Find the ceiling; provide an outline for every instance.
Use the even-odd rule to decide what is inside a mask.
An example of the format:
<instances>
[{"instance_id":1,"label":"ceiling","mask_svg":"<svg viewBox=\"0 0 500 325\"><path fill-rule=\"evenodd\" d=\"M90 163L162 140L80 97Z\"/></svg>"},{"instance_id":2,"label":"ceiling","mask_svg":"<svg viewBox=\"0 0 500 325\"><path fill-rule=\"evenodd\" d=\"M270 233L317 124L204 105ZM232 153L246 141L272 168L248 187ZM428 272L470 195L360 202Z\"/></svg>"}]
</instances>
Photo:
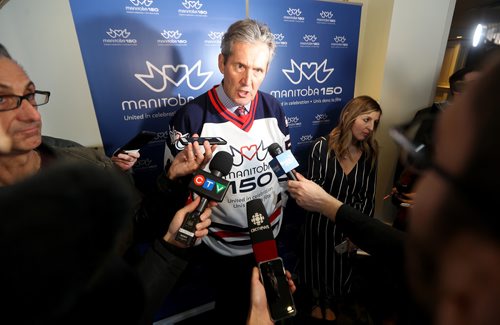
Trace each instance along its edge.
<instances>
[{"instance_id":1,"label":"ceiling","mask_svg":"<svg viewBox=\"0 0 500 325\"><path fill-rule=\"evenodd\" d=\"M471 39L475 28L478 23L485 24L500 24L500 0L457 0L450 30L449 39L454 39L458 36L461 36L465 39Z\"/></svg>"}]
</instances>

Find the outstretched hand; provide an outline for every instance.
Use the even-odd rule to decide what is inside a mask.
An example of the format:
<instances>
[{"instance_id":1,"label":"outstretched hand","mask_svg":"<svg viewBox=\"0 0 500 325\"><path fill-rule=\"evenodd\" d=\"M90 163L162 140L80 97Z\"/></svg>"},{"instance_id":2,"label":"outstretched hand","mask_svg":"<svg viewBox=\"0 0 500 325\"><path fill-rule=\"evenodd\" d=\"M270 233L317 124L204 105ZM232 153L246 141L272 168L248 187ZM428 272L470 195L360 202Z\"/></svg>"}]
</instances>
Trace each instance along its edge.
<instances>
[{"instance_id":1,"label":"outstretched hand","mask_svg":"<svg viewBox=\"0 0 500 325\"><path fill-rule=\"evenodd\" d=\"M176 155L168 171L167 176L170 180L174 180L178 178L192 173L201 168L204 168L211 159L217 145L210 145L208 141L205 141L201 147L197 142L190 143L180 152ZM193 134L193 137L197 137L197 134Z\"/></svg>"},{"instance_id":2,"label":"outstretched hand","mask_svg":"<svg viewBox=\"0 0 500 325\"><path fill-rule=\"evenodd\" d=\"M330 196L323 188L314 182L305 178L304 176L297 172L295 172L296 178L297 176L297 181L288 180L288 190L299 206L309 211L318 212L322 212L321 210Z\"/></svg>"}]
</instances>

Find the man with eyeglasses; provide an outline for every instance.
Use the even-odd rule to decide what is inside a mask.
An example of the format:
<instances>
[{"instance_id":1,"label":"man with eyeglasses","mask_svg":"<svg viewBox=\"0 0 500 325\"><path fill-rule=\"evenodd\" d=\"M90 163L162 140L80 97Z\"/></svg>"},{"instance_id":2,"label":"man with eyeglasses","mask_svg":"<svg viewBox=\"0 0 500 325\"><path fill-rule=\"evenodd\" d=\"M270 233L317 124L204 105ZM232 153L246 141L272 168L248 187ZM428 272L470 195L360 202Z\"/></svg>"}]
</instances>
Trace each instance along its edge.
<instances>
[{"instance_id":1,"label":"man with eyeglasses","mask_svg":"<svg viewBox=\"0 0 500 325\"><path fill-rule=\"evenodd\" d=\"M78 324L113 323L150 324L155 313L186 267L189 255L185 245L175 241L175 236L186 215L198 206L200 197L170 216L162 209L161 214L169 223L147 252L133 270L120 259L116 259L116 251L123 253L116 245L121 244L129 226L127 216L135 212L136 198L130 188L130 183L117 170L109 158L100 155L94 150L72 141L41 137L41 118L37 108L49 101L50 92L38 90L20 66L10 56L6 49L0 43L0 200L2 243L0 257L9 262L1 268L2 293L7 300L2 316L3 320L11 323ZM168 177L173 180L190 174L210 160L214 147L206 143L202 147L198 143L190 144L176 156L168 171ZM250 280L252 292L247 325L271 323L264 290L255 267ZM212 203L201 215L194 235L199 239L208 233ZM175 200L176 190L172 189L165 199ZM296 291L291 276L287 274L291 291Z\"/></svg>"},{"instance_id":2,"label":"man with eyeglasses","mask_svg":"<svg viewBox=\"0 0 500 325\"><path fill-rule=\"evenodd\" d=\"M80 236L84 233L92 237L93 232L106 231L92 225L97 216L107 217L103 211L109 211L106 198L115 198L110 204L115 204L118 196L126 194L128 199L122 204L130 209L121 209L122 216L108 216L114 220L120 220L121 228L117 222L109 233L109 240L118 239L115 249L121 256L130 247L133 233L139 218L145 218L150 209L144 210L130 180L111 159L95 150L67 140L41 136L42 122L38 107L48 103L50 95L48 91L38 90L21 66L11 58L5 49L0 43L0 195L10 198L8 204L18 204L32 209L19 209L17 217L25 221L28 229L40 227L45 233L47 223L52 222L42 217L64 213L68 221L73 220L82 227L72 227L64 223L55 225L53 232L44 237L49 241L51 237L67 251L85 252L73 262L85 269L94 267L95 279L99 277L100 266L92 264L93 257L102 253L98 249L109 247L100 241L80 247L72 240L73 236ZM162 236L155 237L152 246L137 265L136 269L142 281L146 302L139 300L139 311L145 306L144 318L149 320L160 306L162 299L172 288L187 264L185 246L175 240L175 236L186 214L193 211L199 203L198 199L170 215L171 210L160 211L162 217L168 221L164 228L158 230ZM188 146L172 164L170 171L174 177L186 175L208 162L212 151L207 142L204 156L198 144ZM30 258L37 256L37 252L47 251L44 256L55 259L59 251L50 252L52 245L47 242L35 242L28 235L19 247L14 247L9 254L16 255L20 251L26 253L25 269L19 264L9 265L15 269L19 267L19 275L37 271L28 269L39 261L30 262ZM66 309L79 305L71 299L86 299L83 292L66 292L65 277L61 275L61 282L56 281L59 272L64 272L65 262L69 263L70 259L58 261L62 267L53 269L54 274L48 275L47 281L54 280L54 291L61 295L61 299L68 299ZM59 317L65 317L62 310L51 310L56 306L48 304L51 300L37 302L37 309L44 305L52 315L34 313L24 316L25 321L34 315L33 322L52 323L42 317L53 317L54 322ZM211 209L207 208L202 214L194 235L198 238L206 235L210 220ZM29 197L38 191L42 197L51 198L48 202L24 200L23 195L13 196L14 191L27 193ZM110 191L113 187L105 185L107 181L120 187L116 196L102 191L105 187ZM81 222L82 210L92 214L88 223ZM90 190L93 183L101 195L82 195ZM12 210L0 212L5 219L12 218ZM92 278L87 278L88 291L93 287ZM55 188L61 192L50 193L49 188ZM19 290L35 290L20 285ZM122 183L113 182L113 178L122 179ZM12 234L21 239L25 234ZM53 201L60 195L62 202ZM60 229L66 229L69 233L61 233ZM74 276L74 284L81 280ZM75 202L74 208L66 201ZM87 202L88 197L98 201ZM47 176L53 176L53 184ZM112 237L119 232L120 238ZM103 226L106 230L107 223L103 221ZM23 307L29 310L33 305ZM93 314L87 316L96 317L100 315ZM113 256L110 248L109 259ZM66 166L75 166L71 170ZM33 186L27 187L27 182ZM116 276L124 275L118 272Z\"/></svg>"},{"instance_id":3,"label":"man with eyeglasses","mask_svg":"<svg viewBox=\"0 0 500 325\"><path fill-rule=\"evenodd\" d=\"M407 307L417 312L407 315L406 323L423 324L500 324L500 220L496 204L500 194L500 138L497 134L500 102L500 52L490 54L476 82L470 86L460 99L456 99L437 119L435 133L435 151L431 157L419 154L418 146L405 136L404 132L408 126L395 128L391 134L395 140L416 164L422 173L416 186L417 197L410 216L409 233L402 232L375 219L369 218L324 192L318 185L297 174L298 181L289 181L289 191L298 204L307 210L318 211L335 221L355 244L375 257L402 276L395 281L401 281L401 285L413 289ZM412 304L414 298L420 304ZM411 307L420 306L421 310Z\"/></svg>"}]
</instances>

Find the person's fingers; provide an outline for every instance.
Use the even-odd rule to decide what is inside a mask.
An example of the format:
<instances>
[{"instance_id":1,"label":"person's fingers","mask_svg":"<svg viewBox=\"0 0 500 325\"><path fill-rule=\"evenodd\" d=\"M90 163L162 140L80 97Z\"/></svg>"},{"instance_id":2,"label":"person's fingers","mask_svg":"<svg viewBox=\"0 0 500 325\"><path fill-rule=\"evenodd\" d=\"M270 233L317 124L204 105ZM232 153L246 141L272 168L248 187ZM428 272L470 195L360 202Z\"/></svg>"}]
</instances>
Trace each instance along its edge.
<instances>
[{"instance_id":1,"label":"person's fingers","mask_svg":"<svg viewBox=\"0 0 500 325\"><path fill-rule=\"evenodd\" d=\"M197 225L196 223L196 229L201 230L209 227L211 223L211 219L209 217L205 219L200 221Z\"/></svg>"},{"instance_id":2,"label":"person's fingers","mask_svg":"<svg viewBox=\"0 0 500 325\"><path fill-rule=\"evenodd\" d=\"M195 151L196 162L199 164L200 164L204 161L205 157L204 154L201 149L200 145L197 143L195 144L197 145Z\"/></svg>"},{"instance_id":3,"label":"person's fingers","mask_svg":"<svg viewBox=\"0 0 500 325\"><path fill-rule=\"evenodd\" d=\"M203 145L205 150L204 153L204 158L202 162L203 165L207 164L211 159L217 145L215 145L211 146L208 141L205 141Z\"/></svg>"},{"instance_id":4,"label":"person's fingers","mask_svg":"<svg viewBox=\"0 0 500 325\"><path fill-rule=\"evenodd\" d=\"M211 207L209 208L214 207L218 205L218 202L214 201L209 201L208 206Z\"/></svg>"},{"instance_id":5,"label":"person's fingers","mask_svg":"<svg viewBox=\"0 0 500 325\"><path fill-rule=\"evenodd\" d=\"M138 151L135 151L127 153L128 156L131 157L135 160L139 159L140 157L140 153Z\"/></svg>"},{"instance_id":6,"label":"person's fingers","mask_svg":"<svg viewBox=\"0 0 500 325\"><path fill-rule=\"evenodd\" d=\"M188 144L184 149L184 150L186 154L186 158L188 162L191 161L193 161L195 158L193 151L193 145L192 143L188 143Z\"/></svg>"},{"instance_id":7,"label":"person's fingers","mask_svg":"<svg viewBox=\"0 0 500 325\"><path fill-rule=\"evenodd\" d=\"M296 291L296 287L292 278L292 277L291 273L287 270L285 271L287 280L290 290L292 293L292 294Z\"/></svg>"},{"instance_id":8,"label":"person's fingers","mask_svg":"<svg viewBox=\"0 0 500 325\"><path fill-rule=\"evenodd\" d=\"M198 237L204 236L204 235L208 234L208 227L209 227L211 223L211 219L207 219L202 222L198 223L195 227L196 229L196 233L194 234Z\"/></svg>"},{"instance_id":9,"label":"person's fingers","mask_svg":"<svg viewBox=\"0 0 500 325\"><path fill-rule=\"evenodd\" d=\"M196 230L195 235L196 238L201 238L207 235L208 235L208 229L204 228L203 230Z\"/></svg>"},{"instance_id":10,"label":"person's fingers","mask_svg":"<svg viewBox=\"0 0 500 325\"><path fill-rule=\"evenodd\" d=\"M210 208L206 208L200 216L200 220L203 221L210 218L212 211Z\"/></svg>"},{"instance_id":11,"label":"person's fingers","mask_svg":"<svg viewBox=\"0 0 500 325\"><path fill-rule=\"evenodd\" d=\"M127 154L122 152L123 153L119 153L116 157L118 160L125 161L128 159L128 155Z\"/></svg>"},{"instance_id":12,"label":"person's fingers","mask_svg":"<svg viewBox=\"0 0 500 325\"><path fill-rule=\"evenodd\" d=\"M208 233L208 227L210 226L211 222L210 216L211 214L211 210L212 209L208 208L200 215L200 222L195 225L196 230L195 232L195 236L199 238L207 235Z\"/></svg>"},{"instance_id":13,"label":"person's fingers","mask_svg":"<svg viewBox=\"0 0 500 325\"><path fill-rule=\"evenodd\" d=\"M194 200L187 205L181 209L185 213L194 211L198 205L200 201L200 197L196 197Z\"/></svg>"},{"instance_id":14,"label":"person's fingers","mask_svg":"<svg viewBox=\"0 0 500 325\"><path fill-rule=\"evenodd\" d=\"M299 172L295 171L295 175L297 179L297 180L302 181L307 179L301 174Z\"/></svg>"}]
</instances>

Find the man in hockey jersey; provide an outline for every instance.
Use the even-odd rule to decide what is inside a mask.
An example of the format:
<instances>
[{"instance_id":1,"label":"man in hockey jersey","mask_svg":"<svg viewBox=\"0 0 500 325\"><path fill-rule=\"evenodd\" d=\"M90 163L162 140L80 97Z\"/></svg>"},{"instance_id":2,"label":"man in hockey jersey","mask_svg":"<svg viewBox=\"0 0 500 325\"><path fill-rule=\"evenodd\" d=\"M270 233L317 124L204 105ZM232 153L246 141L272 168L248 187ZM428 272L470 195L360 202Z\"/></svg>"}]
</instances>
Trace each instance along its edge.
<instances>
[{"instance_id":1,"label":"man in hockey jersey","mask_svg":"<svg viewBox=\"0 0 500 325\"><path fill-rule=\"evenodd\" d=\"M266 25L250 19L243 19L232 24L224 35L218 60L218 66L223 76L222 82L182 107L171 120L170 127L171 140L170 149L174 155L182 149L179 138L197 134L202 137L213 136L222 137L227 141L227 145L218 145L216 150L225 150L234 156L232 169L226 178L232 183L223 201L212 211L212 222L209 232L197 249L200 262L210 275L211 283L215 289L215 307L217 323L228 322L232 324L241 324L245 322L249 303L249 290L248 281L251 277L252 267L255 263L247 225L246 202L258 198L262 200L267 211L275 238L281 227L283 210L287 197L285 193L286 177L280 182L269 166L269 162L272 158L267 149L272 143L277 143L285 150L290 148L289 132L282 106L274 97L258 90L268 71L275 49L274 37Z\"/></svg>"}]
</instances>

